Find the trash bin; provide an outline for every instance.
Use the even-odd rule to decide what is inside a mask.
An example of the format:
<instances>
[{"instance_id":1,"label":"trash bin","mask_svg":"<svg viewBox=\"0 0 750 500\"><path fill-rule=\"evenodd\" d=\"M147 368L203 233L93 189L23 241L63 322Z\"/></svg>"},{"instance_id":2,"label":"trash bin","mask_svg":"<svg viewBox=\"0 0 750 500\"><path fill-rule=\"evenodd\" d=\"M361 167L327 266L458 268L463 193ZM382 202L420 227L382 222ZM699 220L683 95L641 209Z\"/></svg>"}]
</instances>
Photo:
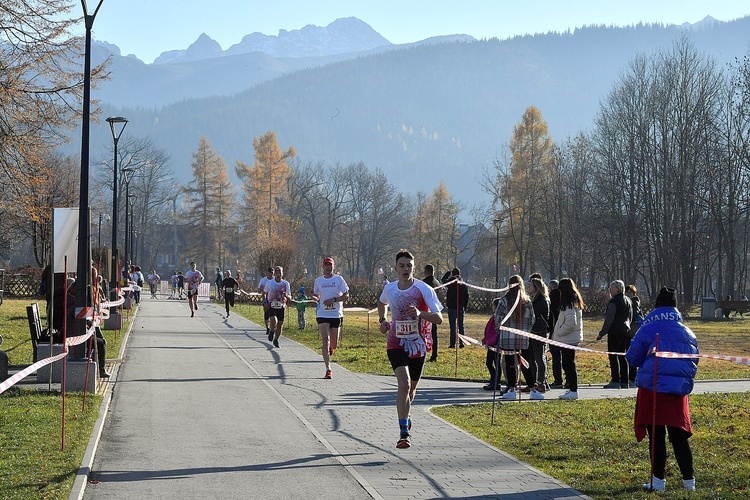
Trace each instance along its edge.
<instances>
[{"instance_id":1,"label":"trash bin","mask_svg":"<svg viewBox=\"0 0 750 500\"><path fill-rule=\"evenodd\" d=\"M705 297L702 299L701 316L702 319L715 319L716 309L717 302L715 298L711 297Z\"/></svg>"}]
</instances>

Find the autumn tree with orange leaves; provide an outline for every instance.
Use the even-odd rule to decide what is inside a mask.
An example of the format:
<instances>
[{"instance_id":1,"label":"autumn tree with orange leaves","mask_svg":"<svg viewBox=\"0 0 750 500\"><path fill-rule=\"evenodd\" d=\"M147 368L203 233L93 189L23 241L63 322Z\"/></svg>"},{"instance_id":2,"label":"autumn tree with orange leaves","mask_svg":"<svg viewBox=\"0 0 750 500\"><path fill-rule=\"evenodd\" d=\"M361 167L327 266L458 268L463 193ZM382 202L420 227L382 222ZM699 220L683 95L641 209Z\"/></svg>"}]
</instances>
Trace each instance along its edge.
<instances>
[{"instance_id":1,"label":"autumn tree with orange leaves","mask_svg":"<svg viewBox=\"0 0 750 500\"><path fill-rule=\"evenodd\" d=\"M253 143L255 158L253 165L248 165L238 160L236 167L236 174L242 182L242 200L240 210L244 233L254 244L250 250L256 254L247 256L250 260L255 261L259 271L263 271L266 266L276 263L284 265L293 253L293 248L287 248L296 239L292 236L299 227L299 221L287 215L290 196L289 178L292 172L289 162L296 154L293 146L281 152L274 131L269 131L262 136L254 138ZM264 255L261 260L252 257Z\"/></svg>"},{"instance_id":2,"label":"autumn tree with orange leaves","mask_svg":"<svg viewBox=\"0 0 750 500\"><path fill-rule=\"evenodd\" d=\"M515 126L509 147L510 155L510 166L501 178L499 198L507 245L511 246L514 259L518 264L518 270L523 275L542 260L542 230L546 216L540 201L550 190L554 172L555 158L554 144L548 130L548 126L541 113L536 107L530 106L524 113L520 122Z\"/></svg>"}]
</instances>

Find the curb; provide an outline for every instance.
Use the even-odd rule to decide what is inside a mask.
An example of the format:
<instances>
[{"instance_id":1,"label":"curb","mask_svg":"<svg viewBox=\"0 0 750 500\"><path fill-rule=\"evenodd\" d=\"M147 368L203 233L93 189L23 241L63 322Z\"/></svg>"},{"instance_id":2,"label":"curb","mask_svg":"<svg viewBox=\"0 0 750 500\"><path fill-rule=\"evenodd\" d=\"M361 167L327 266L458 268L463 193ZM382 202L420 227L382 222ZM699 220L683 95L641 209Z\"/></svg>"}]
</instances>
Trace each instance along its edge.
<instances>
[{"instance_id":1,"label":"curb","mask_svg":"<svg viewBox=\"0 0 750 500\"><path fill-rule=\"evenodd\" d=\"M88 477L92 469L95 456L112 399L113 386L116 381L121 361L116 363L105 389L97 420L95 421L93 432L90 438L80 466L77 471L68 500L82 500L88 480ZM125 349L134 325L138 310L137 307L123 341L118 356L119 361L123 359Z\"/></svg>"}]
</instances>

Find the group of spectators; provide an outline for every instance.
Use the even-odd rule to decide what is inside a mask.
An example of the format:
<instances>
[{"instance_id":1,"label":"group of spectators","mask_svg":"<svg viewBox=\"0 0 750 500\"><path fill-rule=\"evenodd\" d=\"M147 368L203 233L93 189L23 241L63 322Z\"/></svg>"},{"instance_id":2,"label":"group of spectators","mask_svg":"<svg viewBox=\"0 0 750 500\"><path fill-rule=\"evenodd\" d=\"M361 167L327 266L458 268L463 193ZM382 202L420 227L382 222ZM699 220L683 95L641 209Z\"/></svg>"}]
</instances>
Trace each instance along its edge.
<instances>
[{"instance_id":1,"label":"group of spectators","mask_svg":"<svg viewBox=\"0 0 750 500\"><path fill-rule=\"evenodd\" d=\"M607 350L610 369L610 382L604 388L637 388L634 428L638 442L648 436L653 470L651 481L643 486L647 490L665 490L666 438L668 434L683 481L683 487L688 490L695 490L692 452L688 440L692 434L688 401L697 371L698 358L659 358L657 366L656 350L681 354L699 354L696 336L685 326L677 305L677 291L663 286L656 299L654 311L643 317L636 287L615 279L609 286L610 299L597 340L607 337ZM491 378L485 389L500 390L500 354L504 357L507 386L501 397L505 400L517 400L519 390L529 392L531 399L543 399L546 389L563 387L562 372L568 389L559 399L578 400L578 379L575 361L576 348L583 340L583 298L572 279L552 280L548 289L538 273L530 276L527 283L518 275L511 277L507 293L495 301L495 311L486 329L483 343L494 350L487 349L487 367ZM549 345L553 361L553 383L548 386L546 380L545 340L534 339L499 328L500 324L561 343L564 347ZM522 370L527 386L519 389L518 372L521 356L529 363Z\"/></svg>"}]
</instances>

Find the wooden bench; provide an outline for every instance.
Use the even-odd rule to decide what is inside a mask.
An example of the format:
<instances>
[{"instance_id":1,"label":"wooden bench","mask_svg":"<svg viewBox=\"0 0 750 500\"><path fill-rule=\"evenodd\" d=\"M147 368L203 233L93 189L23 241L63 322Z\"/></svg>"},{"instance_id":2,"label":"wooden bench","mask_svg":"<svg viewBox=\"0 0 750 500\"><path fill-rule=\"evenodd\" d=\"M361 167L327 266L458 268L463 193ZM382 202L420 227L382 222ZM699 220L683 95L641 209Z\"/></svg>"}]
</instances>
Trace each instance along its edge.
<instances>
[{"instance_id":1,"label":"wooden bench","mask_svg":"<svg viewBox=\"0 0 750 500\"><path fill-rule=\"evenodd\" d=\"M736 311L740 313L746 313L750 312L750 301L736 300L727 301L726 299L722 301L717 301L716 307L722 309L723 316L727 318L732 311Z\"/></svg>"},{"instance_id":2,"label":"wooden bench","mask_svg":"<svg viewBox=\"0 0 750 500\"><path fill-rule=\"evenodd\" d=\"M39 313L38 303L32 303L31 305L27 306L26 311L33 351L33 363L39 360L38 348L40 344L49 344L49 335L47 331L43 329ZM61 339L52 339L59 344Z\"/></svg>"}]
</instances>

